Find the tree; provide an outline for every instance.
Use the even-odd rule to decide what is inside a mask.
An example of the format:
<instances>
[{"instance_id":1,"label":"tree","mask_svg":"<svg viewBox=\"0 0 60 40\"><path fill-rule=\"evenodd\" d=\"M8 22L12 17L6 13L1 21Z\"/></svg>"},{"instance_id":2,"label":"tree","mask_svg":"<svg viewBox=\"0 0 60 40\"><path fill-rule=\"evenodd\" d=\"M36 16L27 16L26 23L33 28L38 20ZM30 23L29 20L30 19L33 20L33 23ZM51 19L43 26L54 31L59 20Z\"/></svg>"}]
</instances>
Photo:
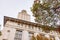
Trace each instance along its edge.
<instances>
[{"instance_id":1,"label":"tree","mask_svg":"<svg viewBox=\"0 0 60 40\"><path fill-rule=\"evenodd\" d=\"M0 29L0 31L0 37L2 34ZM1 24L0 26L1 28Z\"/></svg>"},{"instance_id":2,"label":"tree","mask_svg":"<svg viewBox=\"0 0 60 40\"><path fill-rule=\"evenodd\" d=\"M41 34L37 35L35 38L33 35L32 40L48 40L50 39Z\"/></svg>"},{"instance_id":3,"label":"tree","mask_svg":"<svg viewBox=\"0 0 60 40\"><path fill-rule=\"evenodd\" d=\"M0 30L0 32L0 37L2 34Z\"/></svg>"},{"instance_id":4,"label":"tree","mask_svg":"<svg viewBox=\"0 0 60 40\"><path fill-rule=\"evenodd\" d=\"M31 7L31 11L32 11L33 15L35 17L35 21L41 24L43 24L43 25L48 25L48 26L56 27L57 26L57 22L59 22L60 21L60 11L59 11L60 10L60 0L35 0L33 6ZM41 3L41 1L43 2ZM59 9L59 10L58 10ZM58 10L58 11L57 10Z\"/></svg>"},{"instance_id":5,"label":"tree","mask_svg":"<svg viewBox=\"0 0 60 40\"><path fill-rule=\"evenodd\" d=\"M36 37L35 39L34 34L31 39L32 40L36 40Z\"/></svg>"}]
</instances>

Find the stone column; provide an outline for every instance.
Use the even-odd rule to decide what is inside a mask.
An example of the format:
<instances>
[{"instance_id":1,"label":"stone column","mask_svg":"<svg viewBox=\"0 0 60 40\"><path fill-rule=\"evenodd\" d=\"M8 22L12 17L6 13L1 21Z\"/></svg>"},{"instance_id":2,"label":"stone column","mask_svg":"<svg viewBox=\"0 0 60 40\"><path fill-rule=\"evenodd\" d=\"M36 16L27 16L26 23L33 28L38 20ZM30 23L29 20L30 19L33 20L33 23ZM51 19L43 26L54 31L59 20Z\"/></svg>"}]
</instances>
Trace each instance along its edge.
<instances>
[{"instance_id":1,"label":"stone column","mask_svg":"<svg viewBox=\"0 0 60 40\"><path fill-rule=\"evenodd\" d=\"M29 35L28 31L24 30L22 33L22 40L29 40Z\"/></svg>"}]
</instances>

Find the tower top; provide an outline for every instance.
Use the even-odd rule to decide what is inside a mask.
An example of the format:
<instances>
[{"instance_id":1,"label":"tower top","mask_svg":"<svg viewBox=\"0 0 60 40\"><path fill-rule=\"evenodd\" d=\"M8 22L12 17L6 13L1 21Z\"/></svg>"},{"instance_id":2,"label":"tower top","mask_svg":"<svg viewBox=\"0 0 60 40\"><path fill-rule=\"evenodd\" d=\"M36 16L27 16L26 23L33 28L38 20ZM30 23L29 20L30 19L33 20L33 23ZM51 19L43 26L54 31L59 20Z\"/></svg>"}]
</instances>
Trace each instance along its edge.
<instances>
[{"instance_id":1,"label":"tower top","mask_svg":"<svg viewBox=\"0 0 60 40\"><path fill-rule=\"evenodd\" d=\"M30 19L30 15L28 14L26 10L21 10L23 11L19 12L18 17L18 19L26 20L27 21L32 21Z\"/></svg>"},{"instance_id":2,"label":"tower top","mask_svg":"<svg viewBox=\"0 0 60 40\"><path fill-rule=\"evenodd\" d=\"M26 10L22 10L22 12L26 12L27 14Z\"/></svg>"}]
</instances>

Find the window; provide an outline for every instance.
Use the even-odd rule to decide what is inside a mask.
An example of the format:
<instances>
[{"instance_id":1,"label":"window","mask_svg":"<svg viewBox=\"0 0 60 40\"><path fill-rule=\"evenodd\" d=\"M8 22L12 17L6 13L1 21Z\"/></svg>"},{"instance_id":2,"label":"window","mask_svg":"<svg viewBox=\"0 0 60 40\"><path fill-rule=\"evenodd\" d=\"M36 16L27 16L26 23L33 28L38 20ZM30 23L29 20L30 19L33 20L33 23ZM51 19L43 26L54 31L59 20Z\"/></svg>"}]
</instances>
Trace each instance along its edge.
<instances>
[{"instance_id":1,"label":"window","mask_svg":"<svg viewBox=\"0 0 60 40\"><path fill-rule=\"evenodd\" d=\"M10 32L10 30L7 30L7 32Z\"/></svg>"},{"instance_id":2,"label":"window","mask_svg":"<svg viewBox=\"0 0 60 40\"><path fill-rule=\"evenodd\" d=\"M20 24L21 27L23 27L23 24Z\"/></svg>"},{"instance_id":3,"label":"window","mask_svg":"<svg viewBox=\"0 0 60 40\"><path fill-rule=\"evenodd\" d=\"M22 40L22 31L18 30L17 29L14 40Z\"/></svg>"},{"instance_id":4,"label":"window","mask_svg":"<svg viewBox=\"0 0 60 40\"><path fill-rule=\"evenodd\" d=\"M35 31L35 27L34 25L34 29Z\"/></svg>"},{"instance_id":5,"label":"window","mask_svg":"<svg viewBox=\"0 0 60 40\"><path fill-rule=\"evenodd\" d=\"M29 27L27 24L26 26L27 30Z\"/></svg>"},{"instance_id":6,"label":"window","mask_svg":"<svg viewBox=\"0 0 60 40\"><path fill-rule=\"evenodd\" d=\"M23 28L23 24L20 24L20 28Z\"/></svg>"},{"instance_id":7,"label":"window","mask_svg":"<svg viewBox=\"0 0 60 40\"><path fill-rule=\"evenodd\" d=\"M33 26L29 25L29 29L33 29Z\"/></svg>"}]
</instances>

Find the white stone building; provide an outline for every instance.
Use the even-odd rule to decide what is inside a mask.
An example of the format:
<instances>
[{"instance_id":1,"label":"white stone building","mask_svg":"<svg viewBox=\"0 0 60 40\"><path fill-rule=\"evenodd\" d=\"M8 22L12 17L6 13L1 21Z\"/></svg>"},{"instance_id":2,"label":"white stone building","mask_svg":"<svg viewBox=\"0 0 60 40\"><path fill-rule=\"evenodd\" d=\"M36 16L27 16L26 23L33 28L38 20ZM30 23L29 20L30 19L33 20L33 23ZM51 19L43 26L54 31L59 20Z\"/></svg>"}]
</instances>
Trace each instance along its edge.
<instances>
[{"instance_id":1,"label":"white stone building","mask_svg":"<svg viewBox=\"0 0 60 40\"><path fill-rule=\"evenodd\" d=\"M2 35L0 36L0 40L30 40L32 35L35 34L33 35L37 36L35 35L39 33L45 35L47 37L50 35L54 36L56 39L57 40L60 40L60 39L59 39L60 35L59 35L54 32L47 33L43 31L40 27L41 26L43 26L37 23L30 22L30 14L29 16L25 10L21 10L23 11L21 13L20 11L17 18L13 18L5 16L4 17L4 27L2 31ZM53 33L54 33L54 34L53 35Z\"/></svg>"}]
</instances>

